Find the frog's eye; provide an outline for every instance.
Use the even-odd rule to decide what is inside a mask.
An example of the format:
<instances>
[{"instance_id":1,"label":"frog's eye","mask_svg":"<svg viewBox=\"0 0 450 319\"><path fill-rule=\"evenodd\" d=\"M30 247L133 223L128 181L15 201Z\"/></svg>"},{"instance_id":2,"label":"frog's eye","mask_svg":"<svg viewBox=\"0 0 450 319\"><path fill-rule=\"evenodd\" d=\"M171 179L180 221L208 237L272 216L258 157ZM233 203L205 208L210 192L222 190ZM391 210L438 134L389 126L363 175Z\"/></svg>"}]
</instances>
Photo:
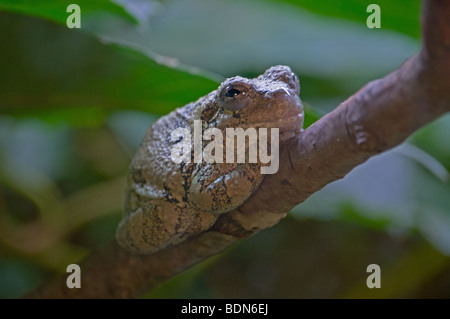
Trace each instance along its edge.
<instances>
[{"instance_id":1,"label":"frog's eye","mask_svg":"<svg viewBox=\"0 0 450 319\"><path fill-rule=\"evenodd\" d=\"M230 98L232 99L241 98L247 94L249 90L249 87L243 84L231 84L224 88L223 94L225 98Z\"/></svg>"},{"instance_id":2,"label":"frog's eye","mask_svg":"<svg viewBox=\"0 0 450 319\"><path fill-rule=\"evenodd\" d=\"M225 96L228 97L235 97L239 95L240 93L241 95L241 91L233 87L226 89L226 91Z\"/></svg>"},{"instance_id":3,"label":"frog's eye","mask_svg":"<svg viewBox=\"0 0 450 319\"><path fill-rule=\"evenodd\" d=\"M252 89L250 85L246 83L242 83L238 82L239 83L233 83L223 88L220 94L220 102L224 108L224 109L232 111L236 111L240 110L244 108L248 105L249 101L249 96Z\"/></svg>"}]
</instances>

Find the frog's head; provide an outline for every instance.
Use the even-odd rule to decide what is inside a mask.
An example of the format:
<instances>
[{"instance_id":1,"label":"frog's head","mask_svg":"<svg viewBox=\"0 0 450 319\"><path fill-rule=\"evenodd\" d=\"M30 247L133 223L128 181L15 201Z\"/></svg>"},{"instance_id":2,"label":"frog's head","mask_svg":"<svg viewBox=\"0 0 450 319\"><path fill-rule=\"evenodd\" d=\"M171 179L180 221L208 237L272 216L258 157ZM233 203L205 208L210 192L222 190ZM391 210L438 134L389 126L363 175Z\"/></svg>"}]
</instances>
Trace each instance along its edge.
<instances>
[{"instance_id":1,"label":"frog's head","mask_svg":"<svg viewBox=\"0 0 450 319\"><path fill-rule=\"evenodd\" d=\"M237 76L226 80L222 83L216 92L214 97L215 111L209 119L205 119L210 127L216 127L222 130L228 127L257 128L279 128L280 140L283 141L293 137L301 131L303 124L303 107L299 97L300 87L298 77L286 66L274 66L258 77L253 79L249 79Z\"/></svg>"}]
</instances>

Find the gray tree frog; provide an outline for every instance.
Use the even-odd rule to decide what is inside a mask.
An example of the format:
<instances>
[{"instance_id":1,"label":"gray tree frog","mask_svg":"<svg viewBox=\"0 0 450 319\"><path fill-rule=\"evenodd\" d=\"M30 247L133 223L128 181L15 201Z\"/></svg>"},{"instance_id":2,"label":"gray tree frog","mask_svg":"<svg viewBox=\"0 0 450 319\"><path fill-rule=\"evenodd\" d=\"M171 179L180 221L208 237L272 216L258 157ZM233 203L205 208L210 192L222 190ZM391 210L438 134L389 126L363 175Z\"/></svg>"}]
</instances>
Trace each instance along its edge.
<instances>
[{"instance_id":1,"label":"gray tree frog","mask_svg":"<svg viewBox=\"0 0 450 319\"><path fill-rule=\"evenodd\" d=\"M274 66L255 79L249 79L237 76L225 80L217 89L196 101L178 109L161 118L148 129L139 148L130 165L124 210L125 215L117 230L116 237L118 244L131 253L148 254L181 242L189 237L206 231L213 226L220 214L225 214L237 208L258 188L264 177L260 170L261 162L252 163L247 160L243 163L210 163L203 161L197 163L193 161L176 163L171 156L173 147L182 140L171 140L171 132L177 128L184 127L192 131L194 127L194 120L201 120L201 131L216 128L222 131L224 137L226 128L279 128L279 141L280 145L300 132L303 124L303 107L299 97L300 87L298 77L286 66Z\"/></svg>"}]
</instances>

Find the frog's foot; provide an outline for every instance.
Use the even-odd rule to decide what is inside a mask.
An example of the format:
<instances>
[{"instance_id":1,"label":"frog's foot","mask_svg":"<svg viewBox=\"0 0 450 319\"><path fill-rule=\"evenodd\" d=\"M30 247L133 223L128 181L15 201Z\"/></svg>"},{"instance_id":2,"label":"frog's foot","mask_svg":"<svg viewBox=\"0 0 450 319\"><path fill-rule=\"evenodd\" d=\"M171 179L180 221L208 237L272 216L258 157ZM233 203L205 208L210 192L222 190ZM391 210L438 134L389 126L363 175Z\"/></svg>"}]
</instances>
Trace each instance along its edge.
<instances>
[{"instance_id":1,"label":"frog's foot","mask_svg":"<svg viewBox=\"0 0 450 319\"><path fill-rule=\"evenodd\" d=\"M235 168L225 173L216 165L207 165L198 170L193 173L193 177L189 192L189 196L190 202L194 204L199 210L211 212L215 214L219 214L230 211L240 206L258 187L262 181L264 176L260 174L260 169L259 165L245 164L240 165L236 165Z\"/></svg>"},{"instance_id":2,"label":"frog's foot","mask_svg":"<svg viewBox=\"0 0 450 319\"><path fill-rule=\"evenodd\" d=\"M188 237L202 232L210 228L216 220L215 216L208 212L198 212L189 210L174 206L174 207L157 204L150 208L139 208L128 215L121 221L116 233L116 239L119 245L130 253L139 254L150 254L170 246L175 245L183 241Z\"/></svg>"}]
</instances>

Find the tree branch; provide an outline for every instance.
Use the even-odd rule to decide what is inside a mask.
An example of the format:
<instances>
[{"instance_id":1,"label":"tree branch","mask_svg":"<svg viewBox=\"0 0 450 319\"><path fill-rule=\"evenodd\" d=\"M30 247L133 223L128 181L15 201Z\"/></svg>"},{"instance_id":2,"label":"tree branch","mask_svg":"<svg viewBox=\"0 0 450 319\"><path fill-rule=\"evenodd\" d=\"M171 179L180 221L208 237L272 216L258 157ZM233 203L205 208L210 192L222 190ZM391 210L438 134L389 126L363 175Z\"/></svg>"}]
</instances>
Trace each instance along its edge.
<instances>
[{"instance_id":1,"label":"tree branch","mask_svg":"<svg viewBox=\"0 0 450 319\"><path fill-rule=\"evenodd\" d=\"M44 285L27 296L35 298L125 298L138 296L202 260L221 252L240 239L248 237L261 230L276 224L288 211L331 182L343 177L355 167L364 162L370 157L395 146L402 142L416 130L450 110L450 1L444 0L424 0L423 19L423 46L421 52L407 61L397 70L383 78L369 83L334 110L312 125L280 151L280 167L277 174L266 176L261 186L239 209L221 216L212 230L191 238L180 244L149 255L134 256L127 253L113 243L95 252L81 264L82 274L82 289L67 289L64 277Z\"/></svg>"}]
</instances>

